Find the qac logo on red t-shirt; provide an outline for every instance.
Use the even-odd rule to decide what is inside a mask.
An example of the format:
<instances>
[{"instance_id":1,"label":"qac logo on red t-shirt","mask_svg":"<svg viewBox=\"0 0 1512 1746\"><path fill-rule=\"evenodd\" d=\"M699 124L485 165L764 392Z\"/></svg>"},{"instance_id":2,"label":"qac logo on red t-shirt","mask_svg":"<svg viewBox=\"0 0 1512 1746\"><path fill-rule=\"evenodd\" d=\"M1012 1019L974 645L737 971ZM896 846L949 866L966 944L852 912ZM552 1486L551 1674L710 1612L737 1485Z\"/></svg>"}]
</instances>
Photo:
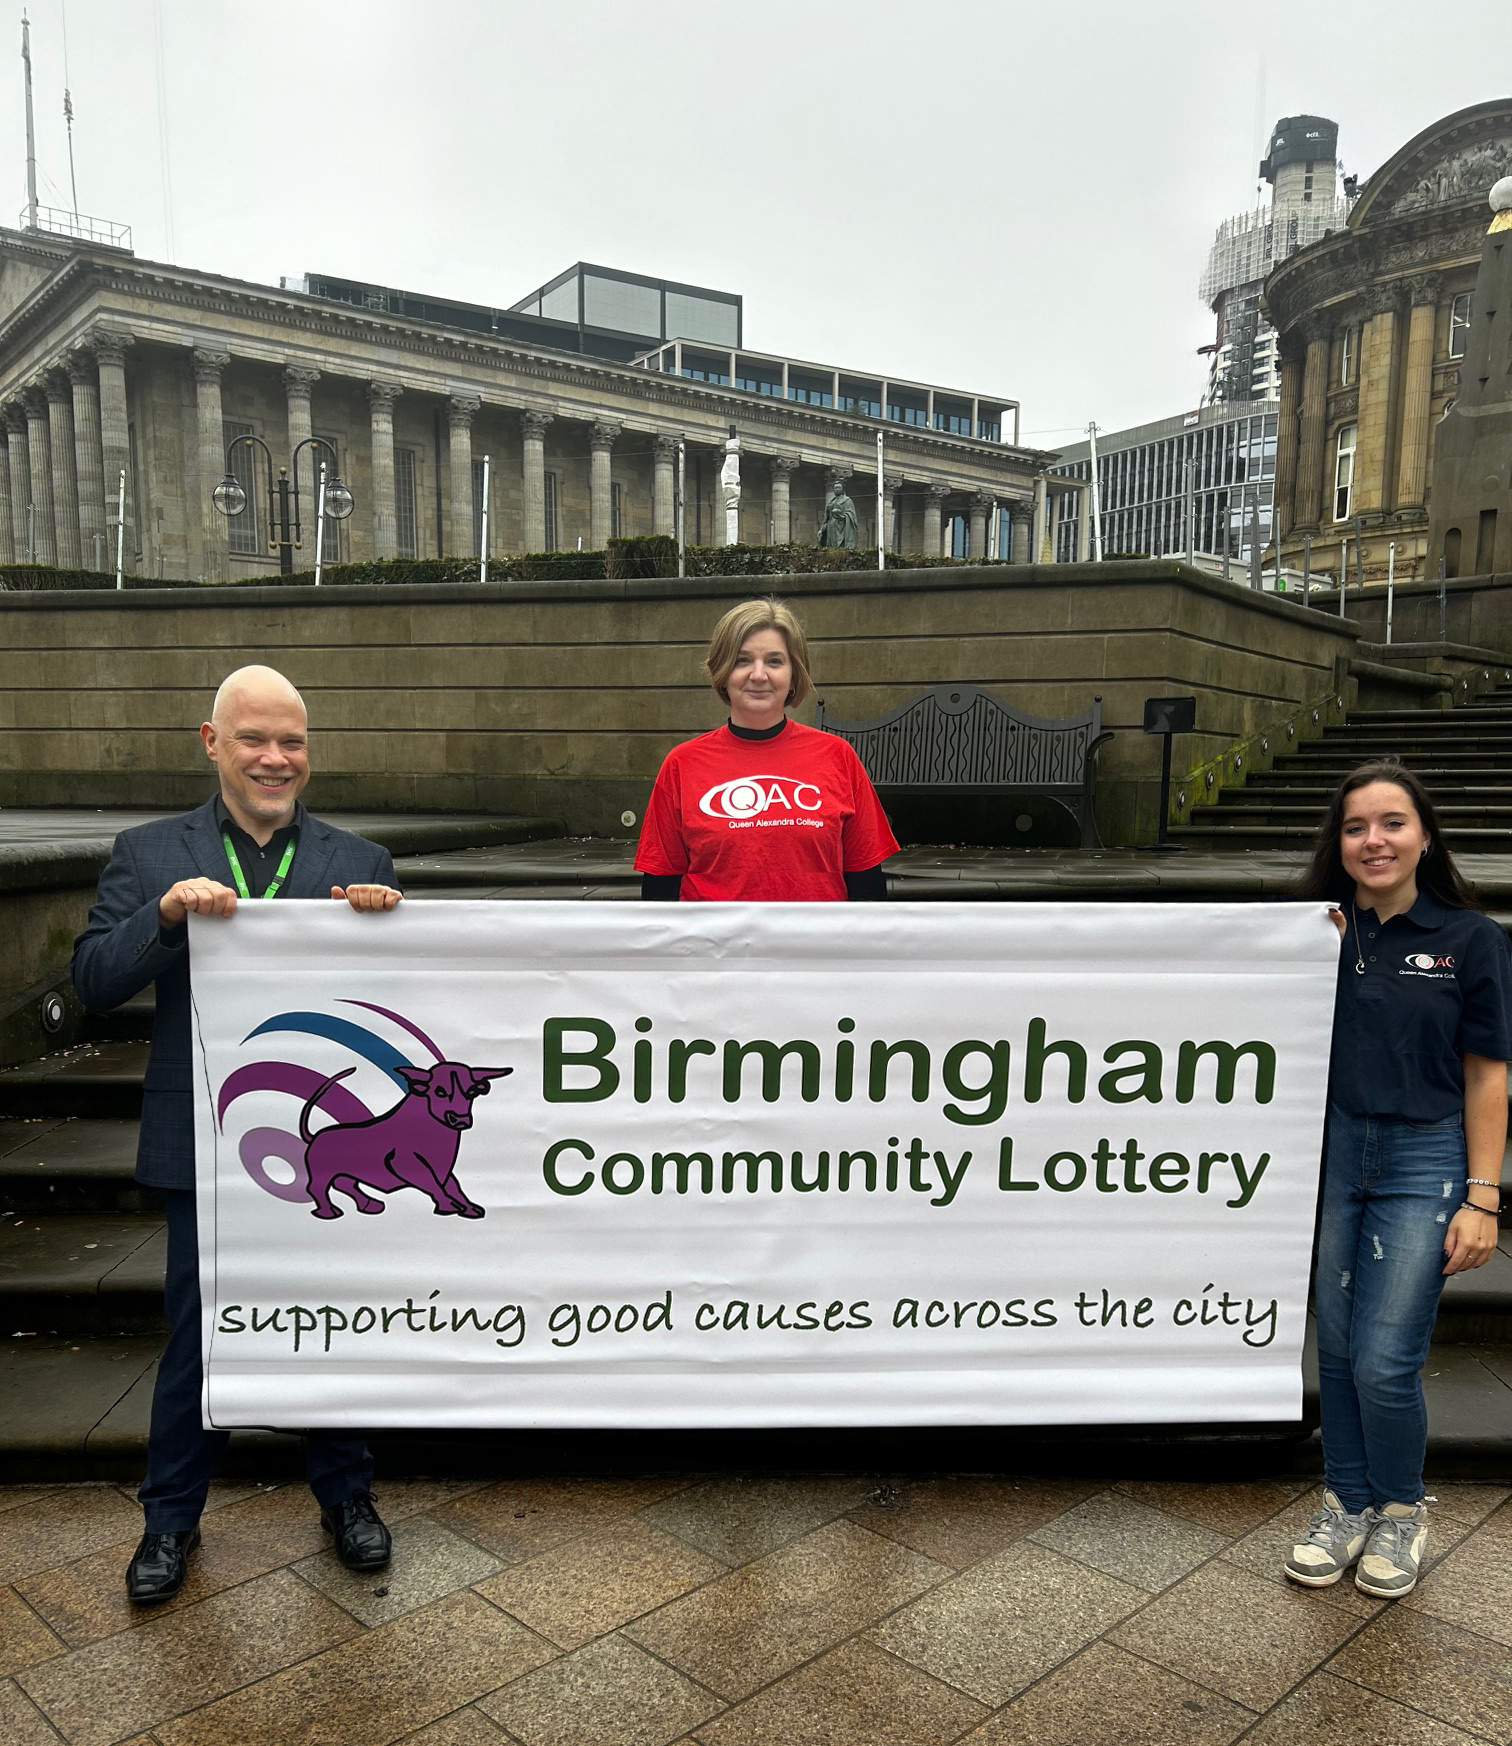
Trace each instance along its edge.
<instances>
[{"instance_id":1,"label":"qac logo on red t-shirt","mask_svg":"<svg viewBox=\"0 0 1512 1746\"><path fill-rule=\"evenodd\" d=\"M823 796L818 784L771 775L749 775L724 782L707 790L698 802L701 813L714 818L740 820L753 819L775 809L784 809L790 813L818 814L822 808Z\"/></svg>"}]
</instances>

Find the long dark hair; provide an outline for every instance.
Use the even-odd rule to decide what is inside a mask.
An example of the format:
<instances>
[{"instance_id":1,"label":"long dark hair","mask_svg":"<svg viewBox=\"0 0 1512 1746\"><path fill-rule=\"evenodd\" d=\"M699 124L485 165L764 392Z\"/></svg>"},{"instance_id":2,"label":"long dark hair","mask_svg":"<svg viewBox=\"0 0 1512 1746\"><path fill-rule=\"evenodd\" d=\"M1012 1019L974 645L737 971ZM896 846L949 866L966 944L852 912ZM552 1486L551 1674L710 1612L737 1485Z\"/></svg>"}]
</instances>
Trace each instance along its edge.
<instances>
[{"instance_id":1,"label":"long dark hair","mask_svg":"<svg viewBox=\"0 0 1512 1746\"><path fill-rule=\"evenodd\" d=\"M1447 907L1478 910L1482 907L1458 869L1443 834L1432 799L1418 777L1396 758L1371 759L1355 768L1341 782L1320 825L1309 864L1294 887L1298 896L1347 903L1353 899L1356 886L1343 867L1340 846L1347 796L1366 785L1379 782L1395 784L1406 792L1428 837L1429 850L1416 869L1418 890L1429 892Z\"/></svg>"}]
</instances>

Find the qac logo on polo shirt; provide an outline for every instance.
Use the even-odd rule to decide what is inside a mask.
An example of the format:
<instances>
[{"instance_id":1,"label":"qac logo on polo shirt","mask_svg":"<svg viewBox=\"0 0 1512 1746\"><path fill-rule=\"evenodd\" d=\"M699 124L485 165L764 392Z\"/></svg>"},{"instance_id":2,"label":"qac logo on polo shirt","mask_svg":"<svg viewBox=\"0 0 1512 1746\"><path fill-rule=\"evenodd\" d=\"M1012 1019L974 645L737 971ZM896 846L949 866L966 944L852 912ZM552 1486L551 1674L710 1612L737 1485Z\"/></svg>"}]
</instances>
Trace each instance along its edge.
<instances>
[{"instance_id":1,"label":"qac logo on polo shirt","mask_svg":"<svg viewBox=\"0 0 1512 1746\"><path fill-rule=\"evenodd\" d=\"M776 808L817 814L822 804L822 791L816 784L770 775L743 776L717 785L706 792L700 799L699 808L707 816L729 819L751 819Z\"/></svg>"},{"instance_id":2,"label":"qac logo on polo shirt","mask_svg":"<svg viewBox=\"0 0 1512 1746\"><path fill-rule=\"evenodd\" d=\"M1419 970L1454 969L1456 961L1453 955L1434 956L1429 954L1418 953L1406 955L1405 962L1410 966Z\"/></svg>"}]
</instances>

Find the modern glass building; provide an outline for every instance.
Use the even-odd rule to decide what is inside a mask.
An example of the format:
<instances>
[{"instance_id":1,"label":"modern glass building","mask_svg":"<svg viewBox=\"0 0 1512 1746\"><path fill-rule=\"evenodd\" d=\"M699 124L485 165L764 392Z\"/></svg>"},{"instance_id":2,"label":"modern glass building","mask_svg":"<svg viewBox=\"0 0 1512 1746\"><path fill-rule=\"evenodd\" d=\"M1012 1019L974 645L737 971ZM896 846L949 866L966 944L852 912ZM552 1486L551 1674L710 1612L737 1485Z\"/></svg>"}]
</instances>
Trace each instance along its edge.
<instances>
[{"instance_id":1,"label":"modern glass building","mask_svg":"<svg viewBox=\"0 0 1512 1746\"><path fill-rule=\"evenodd\" d=\"M1256 520L1262 550L1271 539L1279 406L1275 401L1217 405L1098 438L1098 477L1103 557L1181 555L1188 549L1187 476L1191 467L1192 548L1199 553L1248 561ZM1056 559L1072 562L1078 545L1081 496L1062 496L1055 529ZM1065 452L1056 470L1077 478L1090 479L1090 444L1082 443Z\"/></svg>"}]
</instances>

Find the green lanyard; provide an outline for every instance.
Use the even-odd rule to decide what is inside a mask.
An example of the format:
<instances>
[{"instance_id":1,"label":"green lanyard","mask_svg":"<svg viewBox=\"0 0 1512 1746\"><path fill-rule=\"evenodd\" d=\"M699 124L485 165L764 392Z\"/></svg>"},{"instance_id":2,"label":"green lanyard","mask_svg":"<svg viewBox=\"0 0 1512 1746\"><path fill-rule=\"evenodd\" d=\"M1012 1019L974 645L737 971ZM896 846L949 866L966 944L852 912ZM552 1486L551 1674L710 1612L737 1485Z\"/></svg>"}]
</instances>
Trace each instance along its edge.
<instances>
[{"instance_id":1,"label":"green lanyard","mask_svg":"<svg viewBox=\"0 0 1512 1746\"><path fill-rule=\"evenodd\" d=\"M262 896L267 901L275 897L291 867L297 846L297 833L290 838L273 878ZM251 893L229 833L223 833L223 844L241 898L250 899Z\"/></svg>"}]
</instances>

